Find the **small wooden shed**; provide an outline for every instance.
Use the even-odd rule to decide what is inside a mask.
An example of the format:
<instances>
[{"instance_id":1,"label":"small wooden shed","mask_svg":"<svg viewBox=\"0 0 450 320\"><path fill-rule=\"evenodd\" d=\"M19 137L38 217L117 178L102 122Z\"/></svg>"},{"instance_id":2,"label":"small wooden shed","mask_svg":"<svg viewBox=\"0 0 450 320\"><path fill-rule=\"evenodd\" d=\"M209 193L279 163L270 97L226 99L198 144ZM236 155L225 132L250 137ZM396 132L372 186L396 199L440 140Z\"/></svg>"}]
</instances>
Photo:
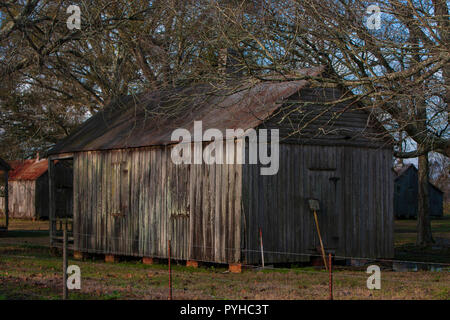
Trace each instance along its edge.
<instances>
[{"instance_id":1,"label":"small wooden shed","mask_svg":"<svg viewBox=\"0 0 450 320\"><path fill-rule=\"evenodd\" d=\"M331 103L344 95L338 88L321 88L305 80L264 82L241 87L233 93L225 94L205 85L150 92L134 96L122 97L88 120L72 134L48 151L51 166L56 159L73 159L74 187L73 225L74 247L76 251L147 257L167 257L167 243L172 240L172 258L223 263L260 263L259 230L262 230L266 263L306 261L316 252L319 243L312 215L308 206L308 199L313 198L320 200L319 221L327 250L346 257L393 257L393 197L392 146L385 140L374 139L385 133L378 123L355 102ZM194 121L202 121L203 131L214 127L224 133L226 129L280 129L279 169L276 175L261 175L262 164L174 164L170 156L176 142L170 138L176 128L185 128L193 133ZM316 76L322 72L316 68L302 71L305 75ZM241 151L248 160L248 144ZM199 138L206 147L211 141ZM236 145L246 137L235 139Z\"/></svg>"},{"instance_id":2,"label":"small wooden shed","mask_svg":"<svg viewBox=\"0 0 450 320\"><path fill-rule=\"evenodd\" d=\"M18 160L10 161L11 170L9 178L8 190L9 194L9 210L11 218L40 219L48 219L49 215L49 210L48 203L49 197L48 174L48 159L37 159ZM73 174L71 169L59 164L57 166L56 180L58 185L57 196L58 202L56 206L57 210L56 214L59 216L71 215L72 207L71 208L72 191L71 182Z\"/></svg>"},{"instance_id":3,"label":"small wooden shed","mask_svg":"<svg viewBox=\"0 0 450 320\"><path fill-rule=\"evenodd\" d=\"M395 169L396 174L394 186L394 214L397 219L416 219L418 210L418 170L412 163ZM443 215L443 192L437 187L430 182L428 184L430 217L435 218L441 218Z\"/></svg>"},{"instance_id":4,"label":"small wooden shed","mask_svg":"<svg viewBox=\"0 0 450 320\"><path fill-rule=\"evenodd\" d=\"M6 230L8 229L9 219L9 214L8 201L9 203L8 194L8 173L11 169L11 168L8 163L4 160L0 158L0 176L1 180L0 187L0 211L5 217L5 222L0 224L0 230Z\"/></svg>"}]
</instances>

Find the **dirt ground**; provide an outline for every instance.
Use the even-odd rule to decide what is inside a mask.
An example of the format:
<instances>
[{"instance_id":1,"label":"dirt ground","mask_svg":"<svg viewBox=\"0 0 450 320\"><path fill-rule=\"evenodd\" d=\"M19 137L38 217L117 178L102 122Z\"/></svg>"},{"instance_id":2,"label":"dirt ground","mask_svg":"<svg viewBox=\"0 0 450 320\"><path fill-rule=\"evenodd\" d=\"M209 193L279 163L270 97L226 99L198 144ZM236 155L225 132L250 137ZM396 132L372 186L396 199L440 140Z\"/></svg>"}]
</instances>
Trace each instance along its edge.
<instances>
[{"instance_id":1,"label":"dirt ground","mask_svg":"<svg viewBox=\"0 0 450 320\"><path fill-rule=\"evenodd\" d=\"M264 270L254 268L246 270L240 274L229 273L226 268L215 266L203 266L197 269L174 264L172 274L174 299L327 299L329 294L328 274L321 267L297 267L268 269ZM62 265L61 253L50 250L48 235L48 221L11 221L9 233L0 236L0 299L61 299ZM81 290L70 291L70 299L168 299L168 264L144 265L138 260L115 263L105 263L101 257L93 257L84 261L70 259L69 264L77 264L81 270ZM439 272L424 271L408 272L394 272L389 264L385 264L381 273L381 290L368 290L366 284L368 275L365 268L336 266L333 273L334 299L450 299L450 268L445 268ZM415 221L402 220L396 222L396 255L410 259L421 258L417 261L434 261L450 263L449 248L445 246L445 241L432 248L422 249L414 247L415 233ZM436 239L448 239L450 234L450 217L446 215L446 219L433 221L433 231Z\"/></svg>"}]
</instances>

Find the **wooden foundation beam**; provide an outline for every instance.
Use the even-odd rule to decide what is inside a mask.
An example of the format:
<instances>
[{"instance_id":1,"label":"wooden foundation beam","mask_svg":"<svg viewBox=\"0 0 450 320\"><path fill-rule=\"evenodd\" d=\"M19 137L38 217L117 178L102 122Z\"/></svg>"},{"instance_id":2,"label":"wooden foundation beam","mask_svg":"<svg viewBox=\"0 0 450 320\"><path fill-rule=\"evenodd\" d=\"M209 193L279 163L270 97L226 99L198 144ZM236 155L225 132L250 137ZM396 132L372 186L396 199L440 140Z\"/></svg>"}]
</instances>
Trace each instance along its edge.
<instances>
[{"instance_id":1,"label":"wooden foundation beam","mask_svg":"<svg viewBox=\"0 0 450 320\"><path fill-rule=\"evenodd\" d=\"M238 263L233 263L235 264L229 264L229 272L234 273L241 273L242 271L242 265Z\"/></svg>"},{"instance_id":2,"label":"wooden foundation beam","mask_svg":"<svg viewBox=\"0 0 450 320\"><path fill-rule=\"evenodd\" d=\"M119 259L117 255L110 254L106 254L105 257L105 262L110 263L114 263L119 261Z\"/></svg>"},{"instance_id":3,"label":"wooden foundation beam","mask_svg":"<svg viewBox=\"0 0 450 320\"><path fill-rule=\"evenodd\" d=\"M86 258L86 254L84 252L78 251L74 251L73 254L74 259L79 260L84 260Z\"/></svg>"},{"instance_id":4,"label":"wooden foundation beam","mask_svg":"<svg viewBox=\"0 0 450 320\"><path fill-rule=\"evenodd\" d=\"M193 260L190 260L186 261L186 267L189 267L198 268L199 265L197 261Z\"/></svg>"},{"instance_id":5,"label":"wooden foundation beam","mask_svg":"<svg viewBox=\"0 0 450 320\"><path fill-rule=\"evenodd\" d=\"M155 259L151 257L143 257L142 259L142 263L148 265L152 265L156 263Z\"/></svg>"}]
</instances>

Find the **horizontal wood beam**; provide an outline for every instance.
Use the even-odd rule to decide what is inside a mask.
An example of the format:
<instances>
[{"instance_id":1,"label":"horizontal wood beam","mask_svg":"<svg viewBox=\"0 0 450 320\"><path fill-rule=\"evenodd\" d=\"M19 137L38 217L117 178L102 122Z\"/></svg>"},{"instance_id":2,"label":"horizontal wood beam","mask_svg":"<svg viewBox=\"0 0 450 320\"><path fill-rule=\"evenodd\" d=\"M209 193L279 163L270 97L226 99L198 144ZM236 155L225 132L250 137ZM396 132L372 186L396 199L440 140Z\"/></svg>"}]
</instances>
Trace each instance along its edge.
<instances>
[{"instance_id":1,"label":"horizontal wood beam","mask_svg":"<svg viewBox=\"0 0 450 320\"><path fill-rule=\"evenodd\" d=\"M51 155L47 158L50 160L59 160L72 159L74 155L74 153L65 153L61 154Z\"/></svg>"}]
</instances>

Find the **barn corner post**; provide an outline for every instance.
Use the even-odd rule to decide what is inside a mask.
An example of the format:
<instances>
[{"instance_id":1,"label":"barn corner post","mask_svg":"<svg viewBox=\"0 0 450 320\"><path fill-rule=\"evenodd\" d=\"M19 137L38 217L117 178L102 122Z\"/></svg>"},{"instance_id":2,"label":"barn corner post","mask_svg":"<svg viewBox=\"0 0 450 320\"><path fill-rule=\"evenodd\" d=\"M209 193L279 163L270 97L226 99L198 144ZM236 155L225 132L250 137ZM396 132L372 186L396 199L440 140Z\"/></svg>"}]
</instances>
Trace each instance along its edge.
<instances>
[{"instance_id":1,"label":"barn corner post","mask_svg":"<svg viewBox=\"0 0 450 320\"><path fill-rule=\"evenodd\" d=\"M54 174L55 170L54 165L54 161L51 156L48 159L48 174L49 184L48 182L49 190L49 230L50 242L50 246L53 247L56 228L55 211L55 187Z\"/></svg>"}]
</instances>

